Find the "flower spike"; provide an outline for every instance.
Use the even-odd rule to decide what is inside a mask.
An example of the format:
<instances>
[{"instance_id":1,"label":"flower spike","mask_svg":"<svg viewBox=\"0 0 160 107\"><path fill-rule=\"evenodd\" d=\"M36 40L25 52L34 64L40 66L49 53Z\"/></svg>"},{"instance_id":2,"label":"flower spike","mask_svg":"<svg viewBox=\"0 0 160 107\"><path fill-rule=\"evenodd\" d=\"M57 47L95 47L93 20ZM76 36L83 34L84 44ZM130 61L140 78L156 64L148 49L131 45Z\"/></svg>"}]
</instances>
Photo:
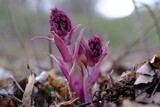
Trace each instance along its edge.
<instances>
[{"instance_id":1,"label":"flower spike","mask_svg":"<svg viewBox=\"0 0 160 107\"><path fill-rule=\"evenodd\" d=\"M107 50L109 43L109 41L107 41L104 47L104 49L101 57L98 62L97 62L93 68L93 70L91 76L91 85L94 85L98 78L100 71L100 67L103 59L107 54Z\"/></svg>"},{"instance_id":2,"label":"flower spike","mask_svg":"<svg viewBox=\"0 0 160 107\"><path fill-rule=\"evenodd\" d=\"M85 39L83 37L82 39L82 43L85 49L85 52L87 60L87 64L88 66L92 66L92 67L98 62L102 55L103 50L102 49L102 43L100 39L100 36L97 34L96 34L91 38L89 40L87 45L87 43Z\"/></svg>"},{"instance_id":3,"label":"flower spike","mask_svg":"<svg viewBox=\"0 0 160 107\"><path fill-rule=\"evenodd\" d=\"M50 22L50 32L52 33L54 32L64 40L64 38L67 34L67 33L71 31L72 27L72 24L70 19L65 12L56 8L55 8L51 9L49 24Z\"/></svg>"}]
</instances>

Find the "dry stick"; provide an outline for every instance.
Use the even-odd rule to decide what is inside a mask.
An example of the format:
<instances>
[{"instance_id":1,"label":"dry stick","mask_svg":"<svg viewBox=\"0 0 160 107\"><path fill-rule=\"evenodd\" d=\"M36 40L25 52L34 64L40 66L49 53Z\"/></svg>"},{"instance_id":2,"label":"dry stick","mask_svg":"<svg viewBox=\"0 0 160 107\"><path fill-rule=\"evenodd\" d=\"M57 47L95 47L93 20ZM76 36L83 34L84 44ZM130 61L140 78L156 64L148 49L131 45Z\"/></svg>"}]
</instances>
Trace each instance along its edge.
<instances>
[{"instance_id":1,"label":"dry stick","mask_svg":"<svg viewBox=\"0 0 160 107\"><path fill-rule=\"evenodd\" d=\"M153 20L154 24L156 28L157 36L158 34L159 41L160 43L160 31L159 22L157 18L155 12L154 14L154 10L153 12L152 10L147 4L139 2L134 2L137 3L138 3L142 5L147 9L151 16Z\"/></svg>"},{"instance_id":2,"label":"dry stick","mask_svg":"<svg viewBox=\"0 0 160 107\"><path fill-rule=\"evenodd\" d=\"M10 76L13 81L14 81L16 85L21 91L21 92L25 92L24 91L20 85L15 78L11 75L12 76Z\"/></svg>"},{"instance_id":3,"label":"dry stick","mask_svg":"<svg viewBox=\"0 0 160 107\"><path fill-rule=\"evenodd\" d=\"M13 95L9 95L10 98L11 96L11 100L12 99L18 103L21 104L23 103L21 100Z\"/></svg>"},{"instance_id":4,"label":"dry stick","mask_svg":"<svg viewBox=\"0 0 160 107\"><path fill-rule=\"evenodd\" d=\"M14 32L14 34L17 38L21 46L21 47L23 50L26 57L26 62L28 63L29 62L28 59L29 59L26 48L25 47L23 39L21 35L18 31L14 23L13 18L11 12L11 10L9 6L9 0L6 0L6 6L7 4L6 8L7 6L8 16L9 20L12 28Z\"/></svg>"},{"instance_id":5,"label":"dry stick","mask_svg":"<svg viewBox=\"0 0 160 107\"><path fill-rule=\"evenodd\" d=\"M52 44L49 40L48 42L48 50L51 55L52 53ZM52 70L54 67L53 59L50 57L49 56L50 60L50 65ZM50 38L50 35L47 36Z\"/></svg>"},{"instance_id":6,"label":"dry stick","mask_svg":"<svg viewBox=\"0 0 160 107\"><path fill-rule=\"evenodd\" d=\"M152 97L154 95L160 83L160 79L159 78L157 85L155 86L153 91L151 95Z\"/></svg>"},{"instance_id":7,"label":"dry stick","mask_svg":"<svg viewBox=\"0 0 160 107\"><path fill-rule=\"evenodd\" d=\"M115 83L113 78L112 75L114 71L113 69L109 75L112 86L113 87L115 87Z\"/></svg>"},{"instance_id":8,"label":"dry stick","mask_svg":"<svg viewBox=\"0 0 160 107\"><path fill-rule=\"evenodd\" d=\"M151 96L153 96L155 93L160 84L160 74L157 73L158 81L156 84L156 86L155 86L153 91L152 92Z\"/></svg>"},{"instance_id":9,"label":"dry stick","mask_svg":"<svg viewBox=\"0 0 160 107\"><path fill-rule=\"evenodd\" d=\"M135 9L135 13L134 11L135 15L135 19L136 23L138 29L137 29L139 33L140 30L144 28L144 24L142 20L142 18L138 10L138 8L134 0L131 1L133 2ZM150 54L148 46L147 38L145 37L143 41L145 50L146 51L146 55L148 55L149 57ZM143 32L142 35L143 36L145 36Z\"/></svg>"}]
</instances>

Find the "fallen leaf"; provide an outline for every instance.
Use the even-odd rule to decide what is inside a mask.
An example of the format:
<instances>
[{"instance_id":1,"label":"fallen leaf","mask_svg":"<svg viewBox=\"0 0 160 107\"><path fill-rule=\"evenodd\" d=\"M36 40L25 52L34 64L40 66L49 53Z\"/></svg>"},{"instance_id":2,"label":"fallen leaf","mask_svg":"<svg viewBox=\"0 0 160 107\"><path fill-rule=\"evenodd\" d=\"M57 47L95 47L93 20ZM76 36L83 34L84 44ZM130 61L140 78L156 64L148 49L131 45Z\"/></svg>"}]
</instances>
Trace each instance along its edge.
<instances>
[{"instance_id":1,"label":"fallen leaf","mask_svg":"<svg viewBox=\"0 0 160 107\"><path fill-rule=\"evenodd\" d=\"M0 68L0 80L3 80L10 79L12 74L11 73L11 72L2 68Z\"/></svg>"},{"instance_id":2,"label":"fallen leaf","mask_svg":"<svg viewBox=\"0 0 160 107\"><path fill-rule=\"evenodd\" d=\"M134 84L135 85L145 84L150 83L153 81L154 77L152 76L151 76L140 74L136 80Z\"/></svg>"},{"instance_id":3,"label":"fallen leaf","mask_svg":"<svg viewBox=\"0 0 160 107\"><path fill-rule=\"evenodd\" d=\"M11 103L11 99L9 98L4 98L0 96L0 107L12 107Z\"/></svg>"},{"instance_id":4,"label":"fallen leaf","mask_svg":"<svg viewBox=\"0 0 160 107\"><path fill-rule=\"evenodd\" d=\"M30 106L31 102L31 98L32 92L34 85L35 79L35 75L31 73L28 79L28 83L25 89L22 100L24 105L28 107Z\"/></svg>"},{"instance_id":5,"label":"fallen leaf","mask_svg":"<svg viewBox=\"0 0 160 107\"><path fill-rule=\"evenodd\" d=\"M155 70L154 70L149 62L148 62L144 64L135 72L138 73L139 73L147 75L152 76L156 75Z\"/></svg>"},{"instance_id":6,"label":"fallen leaf","mask_svg":"<svg viewBox=\"0 0 160 107\"><path fill-rule=\"evenodd\" d=\"M42 83L47 81L45 80L47 79L49 74L47 73L49 72L44 72L46 71L43 72L35 78L35 83L38 82Z\"/></svg>"},{"instance_id":7,"label":"fallen leaf","mask_svg":"<svg viewBox=\"0 0 160 107\"><path fill-rule=\"evenodd\" d=\"M160 51L156 53L153 57L150 62L153 66L154 67L157 69L160 69Z\"/></svg>"},{"instance_id":8,"label":"fallen leaf","mask_svg":"<svg viewBox=\"0 0 160 107\"><path fill-rule=\"evenodd\" d=\"M132 71L123 72L119 79L118 78L118 83L126 84L130 83L128 84L133 85L134 81L135 83L136 77L136 73L134 69L130 70Z\"/></svg>"},{"instance_id":9,"label":"fallen leaf","mask_svg":"<svg viewBox=\"0 0 160 107\"><path fill-rule=\"evenodd\" d=\"M0 88L8 87L12 82L10 81L13 81L18 88L23 92L24 92L20 85L19 84L10 71L6 70L2 68L0 68Z\"/></svg>"},{"instance_id":10,"label":"fallen leaf","mask_svg":"<svg viewBox=\"0 0 160 107\"><path fill-rule=\"evenodd\" d=\"M65 100L67 96L69 96L67 85L67 82L65 81L61 82L61 80L57 80L54 78L50 76L52 75L49 75L47 79L48 83L52 86L55 91L59 93L58 94L64 98ZM67 99L68 99L68 98L67 97Z\"/></svg>"}]
</instances>

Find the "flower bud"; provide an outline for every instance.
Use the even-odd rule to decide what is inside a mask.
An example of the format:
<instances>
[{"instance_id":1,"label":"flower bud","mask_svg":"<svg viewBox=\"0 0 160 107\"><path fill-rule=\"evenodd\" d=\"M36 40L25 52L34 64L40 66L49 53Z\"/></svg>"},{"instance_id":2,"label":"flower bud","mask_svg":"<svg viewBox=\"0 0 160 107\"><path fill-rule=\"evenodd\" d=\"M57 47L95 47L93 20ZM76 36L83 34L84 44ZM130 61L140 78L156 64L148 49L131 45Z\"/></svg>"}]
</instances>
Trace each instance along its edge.
<instances>
[{"instance_id":1,"label":"flower bud","mask_svg":"<svg viewBox=\"0 0 160 107\"><path fill-rule=\"evenodd\" d=\"M65 12L56 8L55 8L51 9L49 24L50 22L50 32L54 32L63 39L64 39L64 38L67 34L67 33L71 31L72 27L71 20L70 19Z\"/></svg>"},{"instance_id":2,"label":"flower bud","mask_svg":"<svg viewBox=\"0 0 160 107\"><path fill-rule=\"evenodd\" d=\"M102 43L100 39L100 36L96 34L97 35L95 35L91 38L89 39L88 44L90 48L90 50L91 50L94 57L99 57L102 53Z\"/></svg>"}]
</instances>

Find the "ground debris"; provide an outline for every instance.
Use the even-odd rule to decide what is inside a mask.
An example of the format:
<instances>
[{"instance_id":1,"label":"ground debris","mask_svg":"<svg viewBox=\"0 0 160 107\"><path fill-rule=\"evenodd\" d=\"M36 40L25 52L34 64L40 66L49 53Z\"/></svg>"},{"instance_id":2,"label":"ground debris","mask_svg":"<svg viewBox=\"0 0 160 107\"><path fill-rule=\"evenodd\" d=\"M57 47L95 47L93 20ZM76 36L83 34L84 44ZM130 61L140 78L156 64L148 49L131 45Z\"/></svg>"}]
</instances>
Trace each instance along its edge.
<instances>
[{"instance_id":1,"label":"ground debris","mask_svg":"<svg viewBox=\"0 0 160 107\"><path fill-rule=\"evenodd\" d=\"M91 100L87 102L80 101L77 97L72 98L72 97L68 84L69 84L64 77L57 73L53 70L49 71L43 71L39 74L36 75L29 67L30 75L20 81L17 81L12 73L5 72L5 75L0 77L0 104L4 107L28 107L32 106L39 107L98 107L136 107L134 106L141 107L147 107L151 106L156 107L160 106L159 94L160 90L160 73L158 56L156 55L150 60L145 61L139 64L132 69L125 71L119 76L112 74L113 73L102 75L100 72L99 78L97 82L96 87L93 94L91 94Z\"/></svg>"},{"instance_id":2,"label":"ground debris","mask_svg":"<svg viewBox=\"0 0 160 107\"><path fill-rule=\"evenodd\" d=\"M47 79L47 82L52 86L55 91L59 93L60 96L62 96L62 98L67 100L69 96L69 91L67 87L67 83L64 81L65 82L61 82L59 79L59 81L55 79L49 75Z\"/></svg>"},{"instance_id":3,"label":"ground debris","mask_svg":"<svg viewBox=\"0 0 160 107\"><path fill-rule=\"evenodd\" d=\"M28 83L23 94L22 101L25 106L30 106L31 104L31 100L32 92L34 87L35 75L34 74L30 74L29 78L28 79Z\"/></svg>"}]
</instances>

